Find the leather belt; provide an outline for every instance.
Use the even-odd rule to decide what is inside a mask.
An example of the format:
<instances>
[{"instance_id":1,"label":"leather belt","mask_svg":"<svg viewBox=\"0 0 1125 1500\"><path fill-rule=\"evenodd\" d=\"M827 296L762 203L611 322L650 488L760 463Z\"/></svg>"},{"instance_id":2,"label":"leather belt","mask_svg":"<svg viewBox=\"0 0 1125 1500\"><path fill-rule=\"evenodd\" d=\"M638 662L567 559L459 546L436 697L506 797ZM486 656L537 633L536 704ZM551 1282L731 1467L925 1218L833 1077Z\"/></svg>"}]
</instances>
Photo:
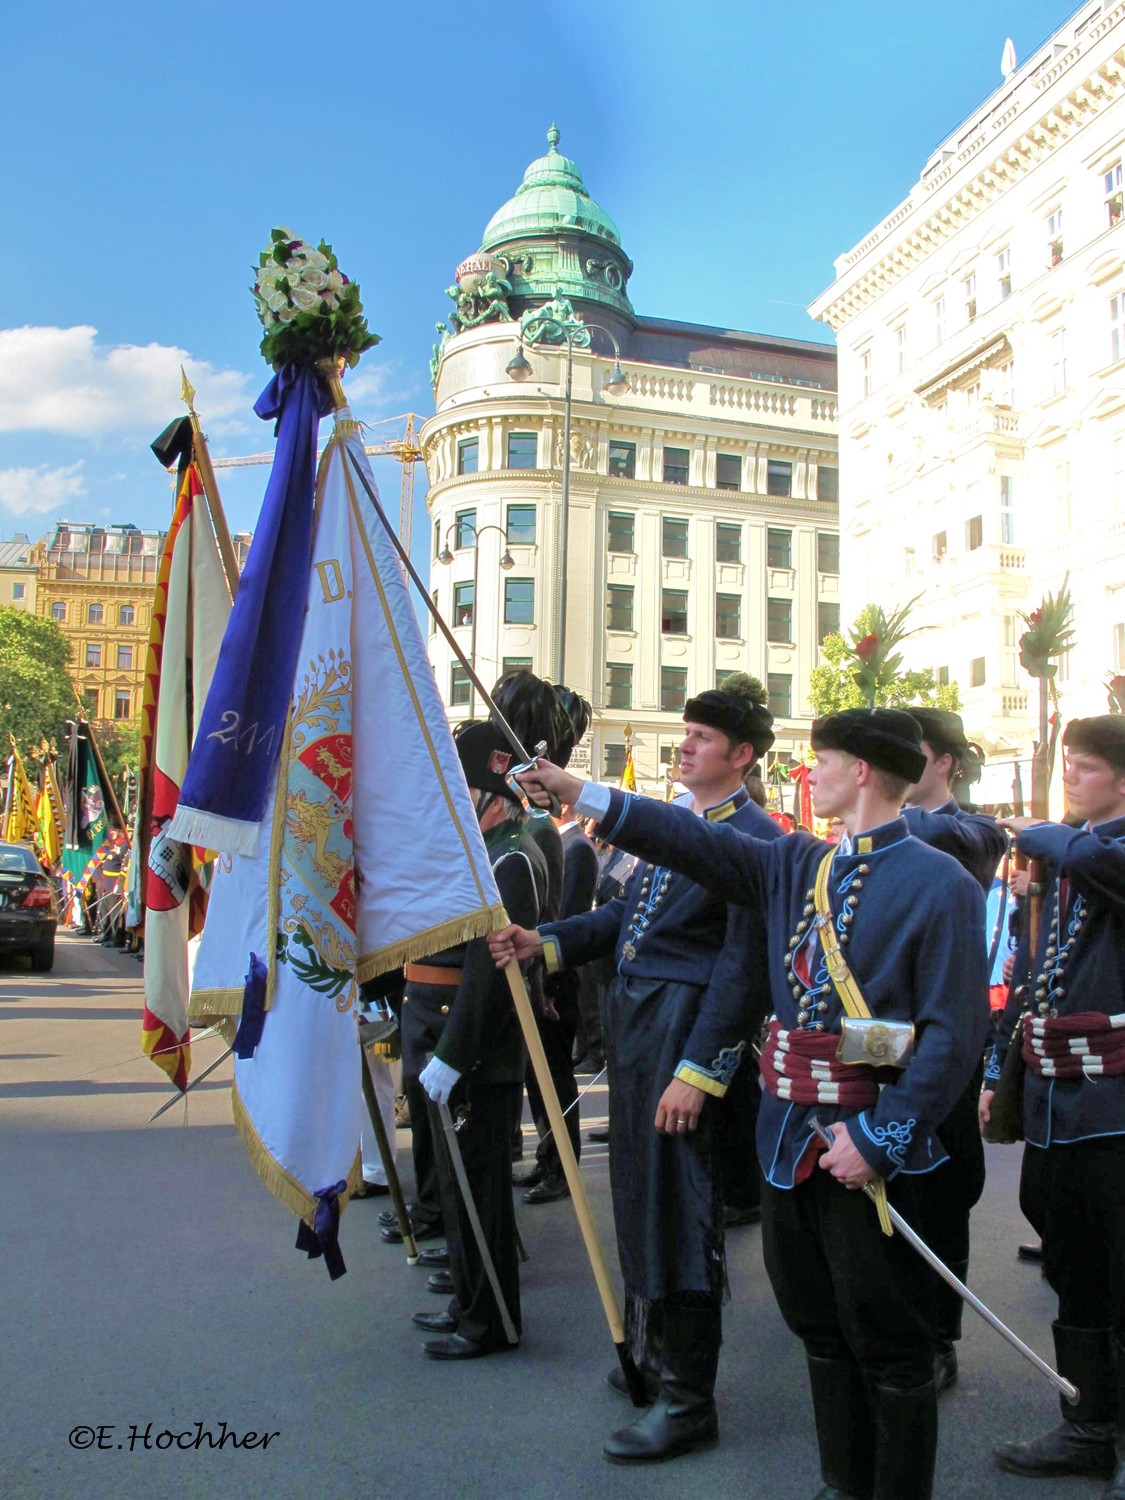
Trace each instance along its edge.
<instances>
[{"instance_id":1,"label":"leather belt","mask_svg":"<svg viewBox=\"0 0 1125 1500\"><path fill-rule=\"evenodd\" d=\"M405 982L458 988L461 981L463 970L459 968L411 964L405 966Z\"/></svg>"}]
</instances>

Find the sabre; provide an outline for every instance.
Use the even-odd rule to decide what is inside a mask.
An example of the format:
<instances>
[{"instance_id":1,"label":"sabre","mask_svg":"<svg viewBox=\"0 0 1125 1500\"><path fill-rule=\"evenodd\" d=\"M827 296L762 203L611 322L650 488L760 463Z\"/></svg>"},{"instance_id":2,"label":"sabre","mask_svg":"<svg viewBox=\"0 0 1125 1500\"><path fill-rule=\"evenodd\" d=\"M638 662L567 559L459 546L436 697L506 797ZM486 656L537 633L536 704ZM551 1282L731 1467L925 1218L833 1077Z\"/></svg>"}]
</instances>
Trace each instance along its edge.
<instances>
[{"instance_id":1,"label":"sabre","mask_svg":"<svg viewBox=\"0 0 1125 1500\"><path fill-rule=\"evenodd\" d=\"M417 1265L419 1256L397 1171L394 1151L391 1146L378 1105L371 1072L372 1060L361 1035L359 1039L362 1059L362 1089L399 1227L408 1265Z\"/></svg>"},{"instance_id":2,"label":"sabre","mask_svg":"<svg viewBox=\"0 0 1125 1500\"><path fill-rule=\"evenodd\" d=\"M233 1051L233 1045L227 1047L225 1051L186 1086L182 1093L177 1093L160 1107L150 1118L148 1123L152 1123L175 1104L191 1090L201 1083L225 1061Z\"/></svg>"},{"instance_id":3,"label":"sabre","mask_svg":"<svg viewBox=\"0 0 1125 1500\"><path fill-rule=\"evenodd\" d=\"M471 1191L457 1137L457 1128L447 1102L438 1102L437 1105L454 1170L479 1253L499 1310L504 1331L509 1343L514 1346L519 1340L504 1299L495 1267Z\"/></svg>"},{"instance_id":4,"label":"sabre","mask_svg":"<svg viewBox=\"0 0 1125 1500\"><path fill-rule=\"evenodd\" d=\"M889 1216L896 1230L942 1279L1015 1349L1055 1386L1068 1402L1075 1403L1079 1400L1079 1390L1056 1371L1010 1329L953 1273L892 1205L887 1203ZM831 1149L834 1142L831 1134L814 1115L811 1119L812 1128L823 1143ZM874 1191L870 1183L862 1188L865 1195L874 1201Z\"/></svg>"},{"instance_id":5,"label":"sabre","mask_svg":"<svg viewBox=\"0 0 1125 1500\"><path fill-rule=\"evenodd\" d=\"M563 1120L578 1105L583 1097L597 1084L607 1071L607 1064L601 1070L581 1091L576 1097L574 1101L561 1112ZM544 1144L554 1133L553 1124L541 1139L540 1144Z\"/></svg>"}]
</instances>

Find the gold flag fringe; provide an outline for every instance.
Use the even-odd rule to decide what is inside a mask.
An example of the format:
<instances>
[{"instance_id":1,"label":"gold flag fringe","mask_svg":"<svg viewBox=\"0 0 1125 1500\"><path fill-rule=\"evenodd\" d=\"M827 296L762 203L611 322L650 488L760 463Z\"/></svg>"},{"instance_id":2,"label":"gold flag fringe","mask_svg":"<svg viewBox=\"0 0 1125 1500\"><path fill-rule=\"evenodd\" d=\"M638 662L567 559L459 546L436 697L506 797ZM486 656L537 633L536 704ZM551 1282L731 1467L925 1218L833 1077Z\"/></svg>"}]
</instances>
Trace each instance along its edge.
<instances>
[{"instance_id":1,"label":"gold flag fringe","mask_svg":"<svg viewBox=\"0 0 1125 1500\"><path fill-rule=\"evenodd\" d=\"M244 987L237 988L203 989L192 992L189 1003L188 1018L190 1022L212 1024L224 1017L240 1018L244 994Z\"/></svg>"},{"instance_id":2,"label":"gold flag fringe","mask_svg":"<svg viewBox=\"0 0 1125 1500\"><path fill-rule=\"evenodd\" d=\"M317 1205L317 1199L293 1177L272 1155L261 1139L234 1085L232 1089L232 1111L234 1122L252 1165L265 1186L280 1203L294 1213L312 1229ZM357 1144L356 1154L347 1176L347 1190L341 1201L341 1211L358 1189L362 1174L362 1157Z\"/></svg>"},{"instance_id":3,"label":"gold flag fringe","mask_svg":"<svg viewBox=\"0 0 1125 1500\"><path fill-rule=\"evenodd\" d=\"M355 979L360 985L383 973L504 928L510 920L502 904L481 908L465 916L452 919L389 946L359 957L355 966Z\"/></svg>"}]
</instances>

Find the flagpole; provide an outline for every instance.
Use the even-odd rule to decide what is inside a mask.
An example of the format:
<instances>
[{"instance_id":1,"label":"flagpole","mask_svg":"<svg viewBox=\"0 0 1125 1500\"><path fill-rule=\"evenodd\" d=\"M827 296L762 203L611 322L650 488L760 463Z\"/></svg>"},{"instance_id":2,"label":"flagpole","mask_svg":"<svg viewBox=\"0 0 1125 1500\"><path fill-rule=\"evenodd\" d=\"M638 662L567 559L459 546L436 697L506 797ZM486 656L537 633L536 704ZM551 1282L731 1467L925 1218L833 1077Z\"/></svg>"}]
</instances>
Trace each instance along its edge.
<instances>
[{"instance_id":1,"label":"flagpole","mask_svg":"<svg viewBox=\"0 0 1125 1500\"><path fill-rule=\"evenodd\" d=\"M194 406L195 391L181 366L181 399L187 405L194 439L196 459L212 525L215 533L232 600L237 597L240 577L236 554L219 493L206 439Z\"/></svg>"}]
</instances>

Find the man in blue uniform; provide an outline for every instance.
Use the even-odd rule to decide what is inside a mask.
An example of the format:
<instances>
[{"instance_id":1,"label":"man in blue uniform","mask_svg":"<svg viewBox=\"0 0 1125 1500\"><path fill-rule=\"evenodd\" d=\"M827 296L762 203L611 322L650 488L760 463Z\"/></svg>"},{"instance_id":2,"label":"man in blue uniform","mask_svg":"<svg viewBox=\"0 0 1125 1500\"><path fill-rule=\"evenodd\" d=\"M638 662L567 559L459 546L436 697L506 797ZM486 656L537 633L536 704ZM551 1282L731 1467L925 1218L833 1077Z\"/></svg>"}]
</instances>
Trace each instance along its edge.
<instances>
[{"instance_id":1,"label":"man in blue uniform","mask_svg":"<svg viewBox=\"0 0 1125 1500\"><path fill-rule=\"evenodd\" d=\"M762 1210L764 1259L784 1318L806 1345L825 1495L927 1500L932 1491L937 1425L927 1267L899 1237L881 1234L880 1217L858 1189L872 1182L909 1218L917 1218L920 1176L941 1165L946 1155L934 1132L960 1095L983 1046L988 1017L983 946L949 942L949 931L977 931L983 926L983 898L978 884L952 859L911 837L899 812L906 787L920 778L925 766L918 726L905 712L877 710L843 712L814 723L811 742L819 758L809 777L818 816L842 818L847 834L835 848L800 833L768 843L725 825L681 818L661 804L598 787L579 787L566 774L542 765L525 778L599 817L604 836L644 857L670 864L710 889L765 912L772 1017L762 1054L763 1096L758 1123L758 1151L765 1175ZM823 1156L812 1118L825 1122L835 1139Z\"/></svg>"},{"instance_id":2,"label":"man in blue uniform","mask_svg":"<svg viewBox=\"0 0 1125 1500\"><path fill-rule=\"evenodd\" d=\"M996 1452L1004 1469L1028 1476L1084 1475L1111 1479L1104 1496L1125 1500L1125 718L1103 716L1071 721L1064 737L1067 759L1063 778L1072 816L1086 821L1078 827L1011 819L1022 853L1046 864L1046 892L1029 968L1027 946L1017 953L1015 974L1033 976L1028 987L1017 982L981 1099L982 1117L987 1117L1016 1008L1022 1009L1022 1054L1026 1064L1024 1107L1025 1157L1020 1206L1044 1240L1044 1273L1059 1299L1058 1320L1053 1324L1058 1368L1081 1392L1078 1403L1062 1402L1062 1425L1030 1442L1006 1442Z\"/></svg>"},{"instance_id":3,"label":"man in blue uniform","mask_svg":"<svg viewBox=\"0 0 1125 1500\"><path fill-rule=\"evenodd\" d=\"M912 707L909 711L921 728L926 767L920 779L907 789L904 816L910 833L955 858L981 886L986 898L1008 838L992 818L963 807L955 794L955 788L965 797L968 786L980 778L981 760L967 739L960 716L952 711ZM937 1136L950 1156L946 1166L926 1178L921 1222L916 1226L932 1248L961 1281L966 1281L970 1254L970 1213L985 1188L985 1161L977 1114L983 1075L983 1056L947 1119L938 1127ZM956 1342L961 1339L963 1300L936 1274L932 1279L936 1340L935 1377L939 1395L957 1381ZM978 933L957 934L957 941L987 943L984 928Z\"/></svg>"},{"instance_id":4,"label":"man in blue uniform","mask_svg":"<svg viewBox=\"0 0 1125 1500\"><path fill-rule=\"evenodd\" d=\"M492 950L529 958L543 952L549 970L579 965L608 952L616 954L616 978L605 995L604 1014L610 1102L609 1152L616 1235L626 1296L626 1326L654 1402L646 1414L608 1438L603 1451L614 1463L665 1459L715 1443L719 1432L713 1394L720 1346L724 1264L722 1215L712 1151L714 1122L709 1100L723 1097L768 1003L764 982L764 929L758 913L733 907L729 929L727 903L660 863L638 865L622 898L535 932L510 927ZM687 702L680 779L692 794L694 807L668 807L673 822L745 827L765 839L780 838L780 830L749 798L742 783L744 772L774 741L761 683L743 677ZM609 1382L622 1389L616 1370Z\"/></svg>"}]
</instances>

